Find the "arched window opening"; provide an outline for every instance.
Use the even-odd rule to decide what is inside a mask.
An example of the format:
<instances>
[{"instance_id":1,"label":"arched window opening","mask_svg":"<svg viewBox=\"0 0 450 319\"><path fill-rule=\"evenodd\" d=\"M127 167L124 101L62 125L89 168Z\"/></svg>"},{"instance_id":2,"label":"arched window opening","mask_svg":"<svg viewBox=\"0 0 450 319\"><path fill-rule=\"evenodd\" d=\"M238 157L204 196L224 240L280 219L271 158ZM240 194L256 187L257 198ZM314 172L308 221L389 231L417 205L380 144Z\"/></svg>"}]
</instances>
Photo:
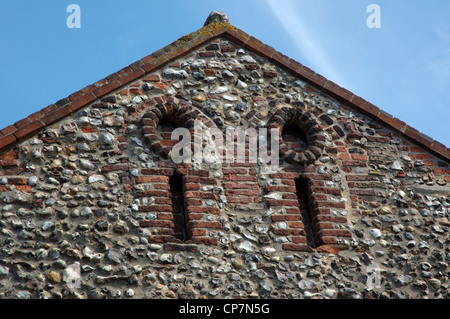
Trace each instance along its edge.
<instances>
[{"instance_id":1,"label":"arched window opening","mask_svg":"<svg viewBox=\"0 0 450 319\"><path fill-rule=\"evenodd\" d=\"M308 180L300 177L295 180L296 191L298 202L302 217L302 221L304 226L304 228L306 235L307 244L312 248L316 248L316 234L315 230L313 226L313 222L311 214L311 206L309 200L309 191Z\"/></svg>"},{"instance_id":2,"label":"arched window opening","mask_svg":"<svg viewBox=\"0 0 450 319\"><path fill-rule=\"evenodd\" d=\"M185 208L184 191L184 179L182 175L175 171L169 179L170 193L173 211L174 231L174 237L184 242L190 239L189 234L187 230L187 217Z\"/></svg>"},{"instance_id":3,"label":"arched window opening","mask_svg":"<svg viewBox=\"0 0 450 319\"><path fill-rule=\"evenodd\" d=\"M282 134L282 138L284 142L288 147L289 150L292 150L296 152L304 152L307 148L307 138L304 132L297 126L293 123L288 123L287 125L283 127Z\"/></svg>"},{"instance_id":4,"label":"arched window opening","mask_svg":"<svg viewBox=\"0 0 450 319\"><path fill-rule=\"evenodd\" d=\"M173 121L167 118L164 118L162 122L158 124L157 130L157 134L162 146L165 147L171 147L178 143L180 141L176 140L171 140L172 134L172 133L175 129L179 127L179 125Z\"/></svg>"}]
</instances>

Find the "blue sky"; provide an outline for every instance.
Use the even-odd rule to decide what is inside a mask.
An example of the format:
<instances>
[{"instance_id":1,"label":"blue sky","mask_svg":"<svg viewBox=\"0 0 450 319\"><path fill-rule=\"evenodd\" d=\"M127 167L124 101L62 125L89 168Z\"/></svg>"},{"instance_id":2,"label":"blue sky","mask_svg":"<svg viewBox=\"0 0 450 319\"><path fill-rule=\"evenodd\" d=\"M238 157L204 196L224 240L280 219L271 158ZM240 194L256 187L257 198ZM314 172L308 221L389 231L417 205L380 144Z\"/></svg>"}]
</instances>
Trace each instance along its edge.
<instances>
[{"instance_id":1,"label":"blue sky","mask_svg":"<svg viewBox=\"0 0 450 319\"><path fill-rule=\"evenodd\" d=\"M0 0L0 128L5 127L136 61L181 37L202 27L210 10L225 11L233 25L365 99L443 144L450 147L450 1L444 0L423 1L351 0L317 0L313 1L293 0L202 0L180 1L131 0L127 1L109 0L44 0L38 1ZM81 29L69 29L66 24L68 6L73 3L81 7ZM381 29L370 29L365 22L370 14L366 10L369 4L377 4L381 10Z\"/></svg>"}]
</instances>

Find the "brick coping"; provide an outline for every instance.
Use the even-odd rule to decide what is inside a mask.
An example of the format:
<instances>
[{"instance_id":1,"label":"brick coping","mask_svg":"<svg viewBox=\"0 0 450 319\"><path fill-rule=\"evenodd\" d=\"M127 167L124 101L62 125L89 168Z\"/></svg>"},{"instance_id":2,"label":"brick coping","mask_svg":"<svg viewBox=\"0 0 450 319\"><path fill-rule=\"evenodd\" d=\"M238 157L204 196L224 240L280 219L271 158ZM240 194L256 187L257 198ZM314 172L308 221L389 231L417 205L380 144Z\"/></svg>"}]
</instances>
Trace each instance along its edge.
<instances>
[{"instance_id":1,"label":"brick coping","mask_svg":"<svg viewBox=\"0 0 450 319\"><path fill-rule=\"evenodd\" d=\"M38 111L19 121L0 130L0 154L47 127L67 117L93 102L113 92L147 74L152 73L164 67L172 61L182 57L206 43L216 38L223 36L264 57L273 63L303 80L317 89L329 95L349 107L367 116L376 122L394 130L402 136L411 140L437 156L450 162L450 149L382 110L369 102L302 65L228 23L222 22L214 22L177 40L169 45L94 83Z\"/></svg>"}]
</instances>

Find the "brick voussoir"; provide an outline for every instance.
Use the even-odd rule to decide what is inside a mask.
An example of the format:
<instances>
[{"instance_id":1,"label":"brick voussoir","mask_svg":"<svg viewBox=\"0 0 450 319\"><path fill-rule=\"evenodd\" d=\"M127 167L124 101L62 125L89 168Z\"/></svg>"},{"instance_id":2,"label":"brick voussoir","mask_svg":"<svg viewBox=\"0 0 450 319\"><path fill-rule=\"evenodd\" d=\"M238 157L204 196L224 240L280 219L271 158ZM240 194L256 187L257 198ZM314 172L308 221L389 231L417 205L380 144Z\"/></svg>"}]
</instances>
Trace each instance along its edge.
<instances>
[{"instance_id":1,"label":"brick voussoir","mask_svg":"<svg viewBox=\"0 0 450 319\"><path fill-rule=\"evenodd\" d=\"M20 128L13 133L17 140L18 141L20 141L26 138L31 136L40 131L40 130L44 128L44 124L39 121L35 121L30 123L30 124Z\"/></svg>"},{"instance_id":2,"label":"brick voussoir","mask_svg":"<svg viewBox=\"0 0 450 319\"><path fill-rule=\"evenodd\" d=\"M140 68L136 68L134 69L130 67L125 67L127 68L124 68L118 72L119 78L118 82L122 84L123 85L125 85L145 75L145 71Z\"/></svg>"},{"instance_id":3,"label":"brick voussoir","mask_svg":"<svg viewBox=\"0 0 450 319\"><path fill-rule=\"evenodd\" d=\"M17 141L16 137L14 135L10 134L11 135L7 135L1 138L0 139L0 152L1 152L8 149L11 145L15 144Z\"/></svg>"},{"instance_id":4,"label":"brick voussoir","mask_svg":"<svg viewBox=\"0 0 450 319\"><path fill-rule=\"evenodd\" d=\"M147 57L143 60L144 64L142 68L146 73L150 73L162 68L170 61L167 57L166 55L161 55L157 57L153 55Z\"/></svg>"},{"instance_id":5,"label":"brick voussoir","mask_svg":"<svg viewBox=\"0 0 450 319\"><path fill-rule=\"evenodd\" d=\"M91 103L95 101L98 98L92 93L86 93L88 94L84 94L71 102L68 106L68 107L72 113L76 112Z\"/></svg>"},{"instance_id":6,"label":"brick voussoir","mask_svg":"<svg viewBox=\"0 0 450 319\"><path fill-rule=\"evenodd\" d=\"M383 111L380 111L377 117L377 121L383 124L386 124L392 128L400 132L404 132L406 125L407 124L402 121Z\"/></svg>"},{"instance_id":7,"label":"brick voussoir","mask_svg":"<svg viewBox=\"0 0 450 319\"><path fill-rule=\"evenodd\" d=\"M433 151L432 147L431 147L434 141L435 140L433 140L427 136L419 132L418 133L412 134L408 136L409 138L418 143L428 150Z\"/></svg>"},{"instance_id":8,"label":"brick voussoir","mask_svg":"<svg viewBox=\"0 0 450 319\"><path fill-rule=\"evenodd\" d=\"M248 37L250 38L246 41L245 46L249 48L253 51L264 56L269 59L271 59L276 52L276 50L257 39L253 37Z\"/></svg>"},{"instance_id":9,"label":"brick voussoir","mask_svg":"<svg viewBox=\"0 0 450 319\"><path fill-rule=\"evenodd\" d=\"M108 82L108 84L99 86L93 91L93 94L98 98L100 98L110 93L115 90L119 89L120 87L124 85L119 80L115 80L111 82Z\"/></svg>"},{"instance_id":10,"label":"brick voussoir","mask_svg":"<svg viewBox=\"0 0 450 319\"><path fill-rule=\"evenodd\" d=\"M350 101L354 109L367 116L368 116L373 119L377 118L379 113L380 113L380 109L372 104L368 102L359 96L353 95L353 96Z\"/></svg>"},{"instance_id":11,"label":"brick voussoir","mask_svg":"<svg viewBox=\"0 0 450 319\"><path fill-rule=\"evenodd\" d=\"M42 111L38 111L28 116L28 119L32 122L40 119L43 115Z\"/></svg>"},{"instance_id":12,"label":"brick voussoir","mask_svg":"<svg viewBox=\"0 0 450 319\"><path fill-rule=\"evenodd\" d=\"M321 88L325 87L328 81L326 78L321 75L317 73L315 73L314 76L314 83Z\"/></svg>"},{"instance_id":13,"label":"brick voussoir","mask_svg":"<svg viewBox=\"0 0 450 319\"><path fill-rule=\"evenodd\" d=\"M342 100L346 101L350 101L354 95L354 94L346 89L341 87L335 83L329 80L323 88L324 90L329 92L338 97Z\"/></svg>"},{"instance_id":14,"label":"brick voussoir","mask_svg":"<svg viewBox=\"0 0 450 319\"><path fill-rule=\"evenodd\" d=\"M450 158L450 149L448 148L444 145L434 140L430 148L435 152L438 153L447 158Z\"/></svg>"},{"instance_id":15,"label":"brick voussoir","mask_svg":"<svg viewBox=\"0 0 450 319\"><path fill-rule=\"evenodd\" d=\"M206 34L195 33L188 35L189 39L188 41L183 45L189 47L190 51L197 49L203 45L207 42L212 40L214 38L213 37L210 33Z\"/></svg>"},{"instance_id":16,"label":"brick voussoir","mask_svg":"<svg viewBox=\"0 0 450 319\"><path fill-rule=\"evenodd\" d=\"M55 111L44 116L39 120L46 126L53 124L64 118L72 113L70 109L66 106L60 108Z\"/></svg>"},{"instance_id":17,"label":"brick voussoir","mask_svg":"<svg viewBox=\"0 0 450 319\"><path fill-rule=\"evenodd\" d=\"M310 70L301 64L285 55L282 54L278 52L276 52L272 55L271 60L275 61L280 67L287 71L293 72L300 77L306 81L315 85L314 76L315 72L311 71L311 73L309 72Z\"/></svg>"},{"instance_id":18,"label":"brick voussoir","mask_svg":"<svg viewBox=\"0 0 450 319\"><path fill-rule=\"evenodd\" d=\"M29 118L27 117L28 118L24 118L20 120L15 123L14 122L14 127L17 129L19 129L30 124L31 122Z\"/></svg>"},{"instance_id":19,"label":"brick voussoir","mask_svg":"<svg viewBox=\"0 0 450 319\"><path fill-rule=\"evenodd\" d=\"M188 44L184 44L184 45L176 47L176 46L171 47L166 53L166 57L170 60L175 60L187 54L191 49L189 45Z\"/></svg>"},{"instance_id":20,"label":"brick voussoir","mask_svg":"<svg viewBox=\"0 0 450 319\"><path fill-rule=\"evenodd\" d=\"M231 25L219 23L220 24L213 24L209 25L202 29L209 29L209 33L211 34L212 38L215 38L221 36L227 31L229 25L231 29L232 28L235 28L231 26Z\"/></svg>"},{"instance_id":21,"label":"brick voussoir","mask_svg":"<svg viewBox=\"0 0 450 319\"><path fill-rule=\"evenodd\" d=\"M46 107L41 110L42 116L44 116L48 114L52 113L58 110L59 108L55 105L57 104L52 104Z\"/></svg>"},{"instance_id":22,"label":"brick voussoir","mask_svg":"<svg viewBox=\"0 0 450 319\"><path fill-rule=\"evenodd\" d=\"M4 128L0 131L3 135L3 136L7 136L15 131L17 129L12 125L10 125Z\"/></svg>"}]
</instances>

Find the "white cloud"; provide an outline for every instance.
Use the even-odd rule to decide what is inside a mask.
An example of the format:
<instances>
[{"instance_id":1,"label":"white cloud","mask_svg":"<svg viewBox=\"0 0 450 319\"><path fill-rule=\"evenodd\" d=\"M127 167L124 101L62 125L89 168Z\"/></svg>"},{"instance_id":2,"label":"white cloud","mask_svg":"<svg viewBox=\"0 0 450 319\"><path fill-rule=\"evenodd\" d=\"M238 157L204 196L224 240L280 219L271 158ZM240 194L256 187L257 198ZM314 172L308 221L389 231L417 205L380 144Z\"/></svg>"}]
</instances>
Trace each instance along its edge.
<instances>
[{"instance_id":1,"label":"white cloud","mask_svg":"<svg viewBox=\"0 0 450 319\"><path fill-rule=\"evenodd\" d=\"M308 61L298 61L309 67L318 73L335 82L340 86L344 86L343 81L335 69L330 63L317 42L313 31L308 28L303 24L303 20L299 12L299 9L295 7L291 0L265 0L268 6L292 39L295 46Z\"/></svg>"},{"instance_id":2,"label":"white cloud","mask_svg":"<svg viewBox=\"0 0 450 319\"><path fill-rule=\"evenodd\" d=\"M440 27L436 29L439 42L431 55L434 56L434 60L429 61L429 65L431 69L438 78L439 80L448 82L450 79L450 30L444 30Z\"/></svg>"}]
</instances>

